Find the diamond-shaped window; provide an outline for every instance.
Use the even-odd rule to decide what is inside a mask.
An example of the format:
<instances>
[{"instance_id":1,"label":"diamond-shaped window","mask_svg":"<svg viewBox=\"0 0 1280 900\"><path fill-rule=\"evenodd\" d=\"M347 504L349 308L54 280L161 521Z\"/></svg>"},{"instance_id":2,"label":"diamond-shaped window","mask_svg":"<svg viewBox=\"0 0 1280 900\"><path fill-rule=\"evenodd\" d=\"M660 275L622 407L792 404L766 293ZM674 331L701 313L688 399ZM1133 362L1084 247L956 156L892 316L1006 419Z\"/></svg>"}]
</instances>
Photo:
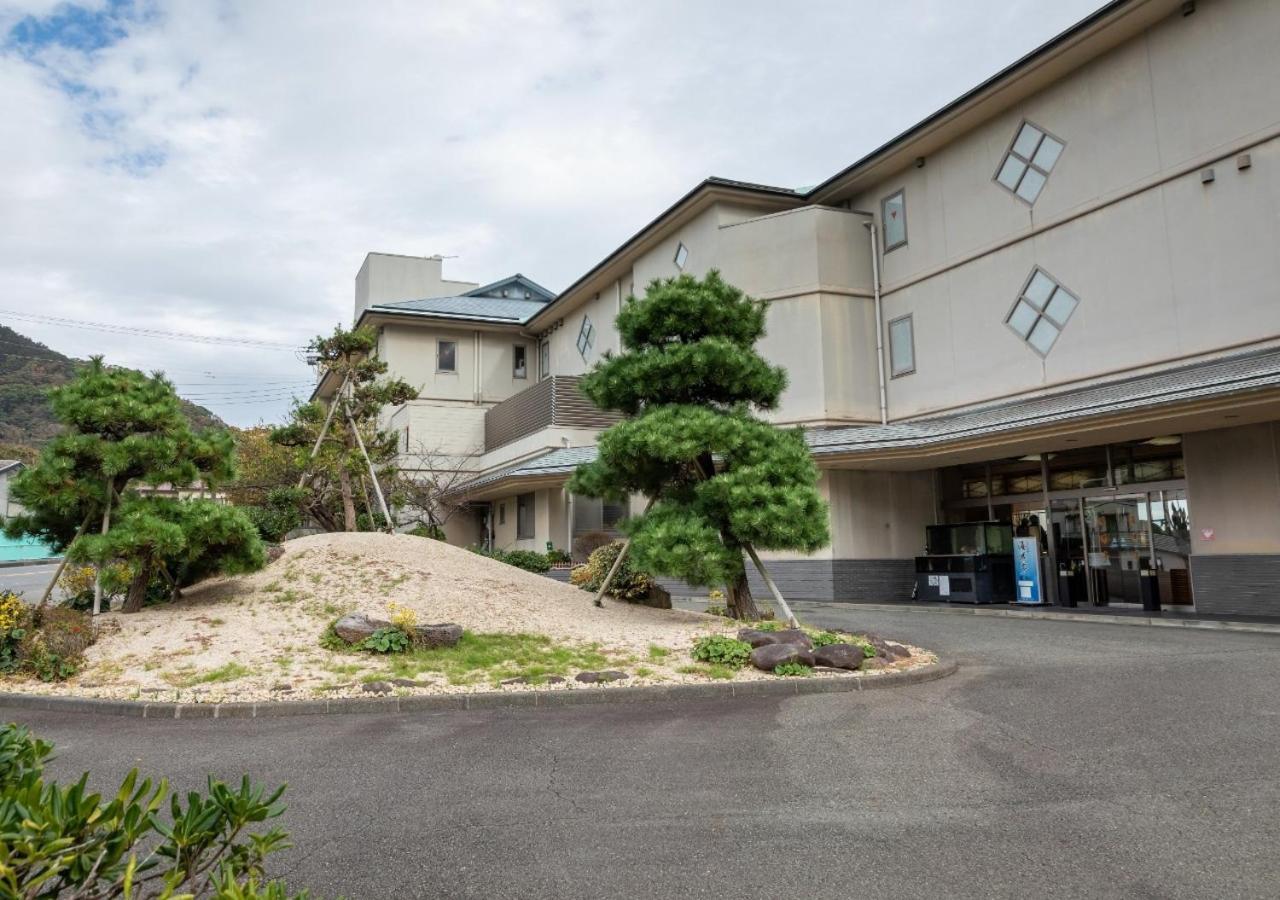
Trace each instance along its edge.
<instances>
[{"instance_id":1,"label":"diamond-shaped window","mask_svg":"<svg viewBox=\"0 0 1280 900\"><path fill-rule=\"evenodd\" d=\"M588 358L594 343L594 327L589 317L584 315L579 335L577 339L577 348L585 362Z\"/></svg>"},{"instance_id":2,"label":"diamond-shaped window","mask_svg":"<svg viewBox=\"0 0 1280 900\"><path fill-rule=\"evenodd\" d=\"M993 178L996 182L1028 204L1034 204L1065 147L1065 143L1031 122L1023 121Z\"/></svg>"},{"instance_id":3,"label":"diamond-shaped window","mask_svg":"<svg viewBox=\"0 0 1280 900\"><path fill-rule=\"evenodd\" d=\"M1047 355L1078 304L1078 298L1061 285L1041 268L1035 267L1026 281L1004 323L1041 356Z\"/></svg>"}]
</instances>

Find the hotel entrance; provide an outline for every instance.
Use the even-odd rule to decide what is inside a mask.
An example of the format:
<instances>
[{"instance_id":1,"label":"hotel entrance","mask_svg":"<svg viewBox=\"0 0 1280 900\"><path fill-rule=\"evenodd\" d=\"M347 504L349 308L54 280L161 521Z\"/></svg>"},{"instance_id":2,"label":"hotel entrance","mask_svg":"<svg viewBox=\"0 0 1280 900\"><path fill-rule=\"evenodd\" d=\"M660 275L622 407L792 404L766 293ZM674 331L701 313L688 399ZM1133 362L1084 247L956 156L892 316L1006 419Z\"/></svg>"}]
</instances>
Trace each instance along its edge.
<instances>
[{"instance_id":1,"label":"hotel entrance","mask_svg":"<svg viewBox=\"0 0 1280 900\"><path fill-rule=\"evenodd\" d=\"M1194 609L1189 566L1191 525L1179 436L1162 436L1143 441L1038 454L940 470L945 522L997 521L1011 524L1018 534L1041 535L1042 567L1051 600L1058 605L1156 609L1164 607L1189 611Z\"/></svg>"}]
</instances>

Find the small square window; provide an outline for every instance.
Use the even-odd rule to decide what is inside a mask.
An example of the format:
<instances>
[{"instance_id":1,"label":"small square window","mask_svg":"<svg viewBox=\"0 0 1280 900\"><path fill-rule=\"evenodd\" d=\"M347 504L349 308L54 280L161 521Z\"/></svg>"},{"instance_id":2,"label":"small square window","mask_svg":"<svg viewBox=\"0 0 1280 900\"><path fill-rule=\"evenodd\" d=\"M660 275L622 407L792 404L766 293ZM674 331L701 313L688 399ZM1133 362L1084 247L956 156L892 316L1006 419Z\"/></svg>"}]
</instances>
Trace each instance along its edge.
<instances>
[{"instance_id":1,"label":"small square window","mask_svg":"<svg viewBox=\"0 0 1280 900\"><path fill-rule=\"evenodd\" d=\"M1025 341L1041 356L1046 356L1053 346L1079 302L1073 294L1062 287L1045 271L1036 266L1027 280L1005 321L1009 328Z\"/></svg>"},{"instance_id":2,"label":"small square window","mask_svg":"<svg viewBox=\"0 0 1280 900\"><path fill-rule=\"evenodd\" d=\"M1047 133L1041 128L1025 120L1019 127L994 176L996 182L1030 205L1034 204L1047 183L1047 179L1065 148L1064 142Z\"/></svg>"},{"instance_id":3,"label":"small square window","mask_svg":"<svg viewBox=\"0 0 1280 900\"><path fill-rule=\"evenodd\" d=\"M896 377L913 373L915 369L913 331L913 320L910 314L888 322L891 376Z\"/></svg>"},{"instance_id":4,"label":"small square window","mask_svg":"<svg viewBox=\"0 0 1280 900\"><path fill-rule=\"evenodd\" d=\"M674 262L677 268L683 271L687 263L689 252L687 248L682 242L678 244L674 257Z\"/></svg>"},{"instance_id":5,"label":"small square window","mask_svg":"<svg viewBox=\"0 0 1280 900\"><path fill-rule=\"evenodd\" d=\"M457 344L453 341L444 341L442 340L437 342L437 372L448 373L456 372L456 362Z\"/></svg>"},{"instance_id":6,"label":"small square window","mask_svg":"<svg viewBox=\"0 0 1280 900\"><path fill-rule=\"evenodd\" d=\"M525 379L527 375L526 346L522 345L513 345L513 378L518 379Z\"/></svg>"},{"instance_id":7,"label":"small square window","mask_svg":"<svg viewBox=\"0 0 1280 900\"><path fill-rule=\"evenodd\" d=\"M907 243L907 228L905 206L905 193L902 189L882 200L882 218L884 238L884 251L888 252Z\"/></svg>"},{"instance_id":8,"label":"small square window","mask_svg":"<svg viewBox=\"0 0 1280 900\"><path fill-rule=\"evenodd\" d=\"M577 348L584 361L587 360L592 349L594 341L594 327L589 317L584 315L579 335L577 339Z\"/></svg>"}]
</instances>

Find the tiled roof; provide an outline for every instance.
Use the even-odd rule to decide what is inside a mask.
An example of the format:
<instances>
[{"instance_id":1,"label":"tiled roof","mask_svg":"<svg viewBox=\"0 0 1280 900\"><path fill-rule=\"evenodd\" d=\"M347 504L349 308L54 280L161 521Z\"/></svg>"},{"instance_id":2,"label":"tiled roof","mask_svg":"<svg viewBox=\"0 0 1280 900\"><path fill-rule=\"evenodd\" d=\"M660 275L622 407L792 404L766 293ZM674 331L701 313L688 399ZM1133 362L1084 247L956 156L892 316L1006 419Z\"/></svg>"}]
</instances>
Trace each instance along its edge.
<instances>
[{"instance_id":1,"label":"tiled roof","mask_svg":"<svg viewBox=\"0 0 1280 900\"><path fill-rule=\"evenodd\" d=\"M1132 409L1278 386L1280 382L1280 351L1268 351L1192 364L1152 374L1113 381L1101 385L1064 391L1036 398L1002 402L944 416L878 426L859 426L809 431L806 436L814 456L930 445Z\"/></svg>"},{"instance_id":2,"label":"tiled roof","mask_svg":"<svg viewBox=\"0 0 1280 900\"><path fill-rule=\"evenodd\" d=\"M1033 398L990 404L950 415L884 425L807 430L806 439L815 458L895 448L910 449L1139 408L1150 408L1170 403L1280 387L1280 351L1273 350L1191 364L1159 372ZM507 479L571 474L577 466L595 459L598 451L593 446L549 451L543 455L482 476L458 487L461 494Z\"/></svg>"},{"instance_id":3,"label":"tiled roof","mask_svg":"<svg viewBox=\"0 0 1280 900\"><path fill-rule=\"evenodd\" d=\"M369 307L373 311L380 310L405 313L428 315L436 317L523 324L544 308L545 302L538 300L465 296L455 296L384 303Z\"/></svg>"}]
</instances>

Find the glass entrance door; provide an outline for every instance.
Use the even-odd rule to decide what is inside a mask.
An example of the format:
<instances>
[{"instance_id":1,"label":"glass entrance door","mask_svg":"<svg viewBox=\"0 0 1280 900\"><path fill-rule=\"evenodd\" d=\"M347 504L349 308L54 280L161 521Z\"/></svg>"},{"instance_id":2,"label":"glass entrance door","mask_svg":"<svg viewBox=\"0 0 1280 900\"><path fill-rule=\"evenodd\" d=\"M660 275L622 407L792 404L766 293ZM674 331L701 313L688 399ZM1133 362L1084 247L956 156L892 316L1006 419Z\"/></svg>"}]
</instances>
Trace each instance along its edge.
<instances>
[{"instance_id":1,"label":"glass entrance door","mask_svg":"<svg viewBox=\"0 0 1280 900\"><path fill-rule=\"evenodd\" d=\"M1057 572L1049 574L1057 580L1057 604L1067 606L1084 606L1092 601L1086 578L1086 556L1081 501L1075 498L1051 501L1049 514L1050 530L1049 538L1054 547Z\"/></svg>"},{"instance_id":2,"label":"glass entrance door","mask_svg":"<svg viewBox=\"0 0 1280 900\"><path fill-rule=\"evenodd\" d=\"M1148 497L1144 494L1086 497L1083 502L1086 544L1086 567L1089 573L1089 585L1094 605L1122 604L1141 605L1141 577L1144 572L1150 571L1151 519Z\"/></svg>"}]
</instances>

